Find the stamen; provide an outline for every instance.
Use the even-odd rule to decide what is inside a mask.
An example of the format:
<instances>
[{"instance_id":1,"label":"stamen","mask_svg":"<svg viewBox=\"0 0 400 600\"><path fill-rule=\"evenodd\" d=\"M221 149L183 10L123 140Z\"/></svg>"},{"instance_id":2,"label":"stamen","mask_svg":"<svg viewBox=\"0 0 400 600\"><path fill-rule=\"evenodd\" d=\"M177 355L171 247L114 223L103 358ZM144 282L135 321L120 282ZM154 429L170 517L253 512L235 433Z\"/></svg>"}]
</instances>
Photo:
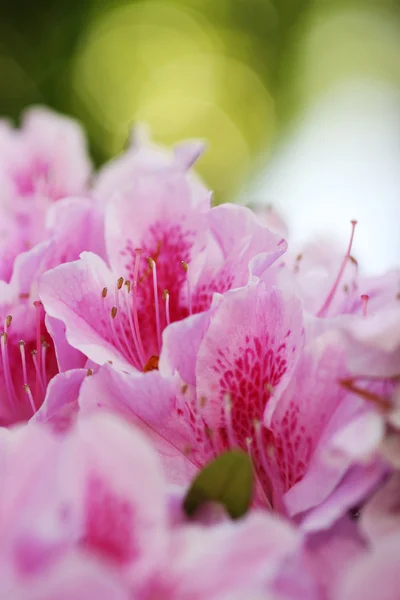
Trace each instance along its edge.
<instances>
[{"instance_id":1,"label":"stamen","mask_svg":"<svg viewBox=\"0 0 400 600\"><path fill-rule=\"evenodd\" d=\"M1 346L1 352L3 365L5 384L7 395L10 403L13 408L15 408L15 391L12 380L9 364L9 360L7 346L7 341L8 337L6 332L2 332L0 336L1 340L0 344Z\"/></svg>"},{"instance_id":2,"label":"stamen","mask_svg":"<svg viewBox=\"0 0 400 600\"><path fill-rule=\"evenodd\" d=\"M20 342L19 340L19 344L21 359L23 374L23 383L27 385L27 371L26 364L25 347L25 343L22 339Z\"/></svg>"},{"instance_id":3,"label":"stamen","mask_svg":"<svg viewBox=\"0 0 400 600\"><path fill-rule=\"evenodd\" d=\"M120 310L119 295L118 291L122 289L124 279L120 277L117 282L115 294L116 298L116 306L113 307L111 311L111 315L114 320L117 315L118 317L118 322L121 333L125 344L126 350L123 347L122 342L119 345L123 354L127 351L132 361L136 364L136 358L133 352L132 345L130 344L126 334L124 325L122 319L122 311ZM112 322L113 331L113 335L117 337L117 332ZM129 305L127 311L129 314ZM124 297L122 299L124 302Z\"/></svg>"},{"instance_id":4,"label":"stamen","mask_svg":"<svg viewBox=\"0 0 400 600\"><path fill-rule=\"evenodd\" d=\"M345 256L336 279L324 303L319 311L316 316L321 317L325 316L331 304L344 273L347 263L350 258L353 241L354 237L355 229L357 223L356 219L351 221L352 228L350 240L348 248Z\"/></svg>"},{"instance_id":5,"label":"stamen","mask_svg":"<svg viewBox=\"0 0 400 600\"><path fill-rule=\"evenodd\" d=\"M136 255L134 269L133 294L133 312L134 324L137 337L142 365L146 364L145 363L144 356L145 355L143 345L141 338L138 319L137 304L137 294L138 276L140 261L140 259L143 253L143 249L137 248L136 251Z\"/></svg>"},{"instance_id":6,"label":"stamen","mask_svg":"<svg viewBox=\"0 0 400 600\"><path fill-rule=\"evenodd\" d=\"M188 272L189 266L186 261L182 261L182 266L187 276L186 280L187 284L188 303L189 313L191 316L192 314L192 298L190 282L188 275Z\"/></svg>"},{"instance_id":7,"label":"stamen","mask_svg":"<svg viewBox=\"0 0 400 600\"><path fill-rule=\"evenodd\" d=\"M117 334L117 333L114 321L117 315L117 308L114 304L111 309L110 314L111 317L110 322L111 326L112 336L116 345L122 354L125 356L125 351L123 346Z\"/></svg>"},{"instance_id":8,"label":"stamen","mask_svg":"<svg viewBox=\"0 0 400 600\"><path fill-rule=\"evenodd\" d=\"M8 329L11 325L12 321L12 315L7 315L5 319L4 328L4 329L7 334Z\"/></svg>"},{"instance_id":9,"label":"stamen","mask_svg":"<svg viewBox=\"0 0 400 600\"><path fill-rule=\"evenodd\" d=\"M297 273L298 273L300 268L300 264L303 258L303 254L301 253L297 255L294 268L294 272Z\"/></svg>"},{"instance_id":10,"label":"stamen","mask_svg":"<svg viewBox=\"0 0 400 600\"><path fill-rule=\"evenodd\" d=\"M389 398L381 396L373 392L364 389L354 383L352 379L343 379L339 381L340 385L349 391L358 395L366 400L375 404L380 407L384 411L388 411L393 408L391 400Z\"/></svg>"},{"instance_id":11,"label":"stamen","mask_svg":"<svg viewBox=\"0 0 400 600\"><path fill-rule=\"evenodd\" d=\"M264 508L266 505L269 510L273 510L273 506L272 506L270 498L268 497L265 489L261 482L256 466L256 462L253 447L254 449L253 439L249 437L246 437L245 440L247 451L248 454L252 463L253 470L253 474L255 479L256 484L256 488L262 496L263 503Z\"/></svg>"},{"instance_id":12,"label":"stamen","mask_svg":"<svg viewBox=\"0 0 400 600\"><path fill-rule=\"evenodd\" d=\"M32 353L32 358L34 365L36 373L36 381L37 383L40 387L42 393L44 396L45 390L44 385L42 379L40 369L40 363L38 359L40 354L36 350L32 350L31 355Z\"/></svg>"},{"instance_id":13,"label":"stamen","mask_svg":"<svg viewBox=\"0 0 400 600\"><path fill-rule=\"evenodd\" d=\"M273 479L272 477L271 466L267 458L263 443L262 436L262 425L260 421L256 420L254 422L255 438L256 446L261 462L261 464L265 474L268 478L270 486L270 490L272 497L272 506L276 509L282 509L283 505L282 494L281 490L277 489L277 485L272 484Z\"/></svg>"},{"instance_id":14,"label":"stamen","mask_svg":"<svg viewBox=\"0 0 400 600\"><path fill-rule=\"evenodd\" d=\"M158 348L159 354L161 350L161 337L160 316L159 311L158 290L157 279L156 264L154 260L150 257L148 257L148 262L149 266L152 271L153 275L153 286L155 307L156 327L157 332Z\"/></svg>"},{"instance_id":15,"label":"stamen","mask_svg":"<svg viewBox=\"0 0 400 600\"><path fill-rule=\"evenodd\" d=\"M37 358L39 369L40 367L40 359L41 337L41 308L42 304L40 301L36 301L33 303L36 309L36 344Z\"/></svg>"},{"instance_id":16,"label":"stamen","mask_svg":"<svg viewBox=\"0 0 400 600\"><path fill-rule=\"evenodd\" d=\"M135 364L138 363L139 370L143 366L143 361L140 352L140 348L135 329L132 319L132 310L129 304L129 294L131 290L131 281L125 281L126 290L126 294L124 295L125 309L128 319L130 331L134 344L134 349L136 352L136 357L134 354L133 349L130 344L128 344L130 353Z\"/></svg>"},{"instance_id":17,"label":"stamen","mask_svg":"<svg viewBox=\"0 0 400 600\"><path fill-rule=\"evenodd\" d=\"M36 413L36 409L32 393L29 385L25 383L24 385L24 389L28 397L33 413L33 415Z\"/></svg>"},{"instance_id":18,"label":"stamen","mask_svg":"<svg viewBox=\"0 0 400 600\"><path fill-rule=\"evenodd\" d=\"M159 357L155 355L152 355L149 359L145 365L143 369L143 372L149 372L153 370L158 370L159 361Z\"/></svg>"},{"instance_id":19,"label":"stamen","mask_svg":"<svg viewBox=\"0 0 400 600\"><path fill-rule=\"evenodd\" d=\"M170 303L169 294L168 290L164 290L163 294L163 298L165 302L165 307L166 319L167 327L170 323L170 314L169 305Z\"/></svg>"},{"instance_id":20,"label":"stamen","mask_svg":"<svg viewBox=\"0 0 400 600\"><path fill-rule=\"evenodd\" d=\"M367 294L363 294L361 295L362 307L362 313L363 317L366 317L367 315L367 307L369 299L369 295Z\"/></svg>"},{"instance_id":21,"label":"stamen","mask_svg":"<svg viewBox=\"0 0 400 600\"><path fill-rule=\"evenodd\" d=\"M41 359L41 367L42 379L44 387L47 388L47 383L48 383L47 379L46 362L46 354L48 347L49 349L49 344L45 341L42 342Z\"/></svg>"}]
</instances>

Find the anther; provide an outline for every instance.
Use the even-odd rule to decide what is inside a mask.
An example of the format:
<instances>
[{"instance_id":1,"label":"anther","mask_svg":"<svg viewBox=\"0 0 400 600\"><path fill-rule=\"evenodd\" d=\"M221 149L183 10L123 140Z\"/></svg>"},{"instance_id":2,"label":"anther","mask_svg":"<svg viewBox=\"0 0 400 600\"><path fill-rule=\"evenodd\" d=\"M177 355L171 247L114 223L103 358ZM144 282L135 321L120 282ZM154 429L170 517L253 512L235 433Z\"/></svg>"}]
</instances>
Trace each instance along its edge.
<instances>
[{"instance_id":1,"label":"anther","mask_svg":"<svg viewBox=\"0 0 400 600\"><path fill-rule=\"evenodd\" d=\"M123 277L119 277L121 278L118 278L117 283L117 287L119 291L122 287L124 282L124 278Z\"/></svg>"},{"instance_id":2,"label":"anther","mask_svg":"<svg viewBox=\"0 0 400 600\"><path fill-rule=\"evenodd\" d=\"M108 290L107 287L104 287L102 291L102 298L106 298Z\"/></svg>"},{"instance_id":3,"label":"anther","mask_svg":"<svg viewBox=\"0 0 400 600\"><path fill-rule=\"evenodd\" d=\"M114 319L116 317L117 313L117 307L115 306L113 306L111 310L111 317Z\"/></svg>"},{"instance_id":4,"label":"anther","mask_svg":"<svg viewBox=\"0 0 400 600\"><path fill-rule=\"evenodd\" d=\"M361 295L362 307L362 311L363 317L366 317L367 315L367 308L369 299L369 295L367 294L363 294Z\"/></svg>"},{"instance_id":5,"label":"anther","mask_svg":"<svg viewBox=\"0 0 400 600\"><path fill-rule=\"evenodd\" d=\"M149 359L144 366L143 371L145 372L149 372L154 370L158 370L159 361L159 357L155 355L152 355Z\"/></svg>"},{"instance_id":6,"label":"anther","mask_svg":"<svg viewBox=\"0 0 400 600\"><path fill-rule=\"evenodd\" d=\"M93 374L93 369L89 368L87 371L87 376L92 376Z\"/></svg>"},{"instance_id":7,"label":"anther","mask_svg":"<svg viewBox=\"0 0 400 600\"><path fill-rule=\"evenodd\" d=\"M12 315L7 315L5 319L5 324L6 328L10 327L10 326L12 322Z\"/></svg>"},{"instance_id":8,"label":"anther","mask_svg":"<svg viewBox=\"0 0 400 600\"><path fill-rule=\"evenodd\" d=\"M189 265L186 261L182 261L181 263L184 271L185 272L187 276L186 278L187 288L188 302L189 314L192 315L192 303L191 288L189 279L188 274Z\"/></svg>"},{"instance_id":9,"label":"anther","mask_svg":"<svg viewBox=\"0 0 400 600\"><path fill-rule=\"evenodd\" d=\"M165 306L166 320L168 326L170 323L170 312L169 308L170 300L169 293L167 289L165 289L163 293L163 298L165 302Z\"/></svg>"}]
</instances>

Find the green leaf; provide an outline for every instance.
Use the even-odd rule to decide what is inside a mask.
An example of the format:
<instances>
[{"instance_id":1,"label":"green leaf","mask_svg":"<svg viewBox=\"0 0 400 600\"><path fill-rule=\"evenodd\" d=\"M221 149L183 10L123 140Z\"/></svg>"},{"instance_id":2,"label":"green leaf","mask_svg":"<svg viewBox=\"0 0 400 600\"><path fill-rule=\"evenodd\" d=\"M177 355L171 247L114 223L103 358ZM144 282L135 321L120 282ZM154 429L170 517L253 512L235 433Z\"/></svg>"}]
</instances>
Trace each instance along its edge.
<instances>
[{"instance_id":1,"label":"green leaf","mask_svg":"<svg viewBox=\"0 0 400 600\"><path fill-rule=\"evenodd\" d=\"M234 519L242 517L248 510L251 501L253 489L253 471L251 461L247 454L239 450L233 450L223 454L203 468L194 480L185 497L183 508L188 516L193 516L199 507L208 502L217 502L223 505L230 516Z\"/></svg>"}]
</instances>

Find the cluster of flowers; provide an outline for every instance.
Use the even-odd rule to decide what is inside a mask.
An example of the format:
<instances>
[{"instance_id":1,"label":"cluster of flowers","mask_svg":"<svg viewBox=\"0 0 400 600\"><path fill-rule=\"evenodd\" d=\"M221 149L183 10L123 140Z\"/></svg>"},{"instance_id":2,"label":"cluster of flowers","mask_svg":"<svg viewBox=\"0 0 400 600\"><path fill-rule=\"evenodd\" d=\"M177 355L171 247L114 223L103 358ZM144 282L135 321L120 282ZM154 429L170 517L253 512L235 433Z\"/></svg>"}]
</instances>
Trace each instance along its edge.
<instances>
[{"instance_id":1,"label":"cluster of flowers","mask_svg":"<svg viewBox=\"0 0 400 600\"><path fill-rule=\"evenodd\" d=\"M352 222L347 253L323 241L288 251L284 226L271 211L260 215L236 204L211 207L211 194L190 169L203 150L201 142L185 142L167 152L135 133L126 152L93 175L83 135L77 123L43 109L29 110L18 131L3 121L0 131L0 317L2 325L0 365L0 596L17 600L113 599L162 600L397 600L400 596L400 345L400 270L377 278L363 277L351 252L356 223ZM249 512L236 521L219 507L209 504L189 518L181 505L195 475L218 456L232 449L247 453L252 465L255 483Z\"/></svg>"}]
</instances>

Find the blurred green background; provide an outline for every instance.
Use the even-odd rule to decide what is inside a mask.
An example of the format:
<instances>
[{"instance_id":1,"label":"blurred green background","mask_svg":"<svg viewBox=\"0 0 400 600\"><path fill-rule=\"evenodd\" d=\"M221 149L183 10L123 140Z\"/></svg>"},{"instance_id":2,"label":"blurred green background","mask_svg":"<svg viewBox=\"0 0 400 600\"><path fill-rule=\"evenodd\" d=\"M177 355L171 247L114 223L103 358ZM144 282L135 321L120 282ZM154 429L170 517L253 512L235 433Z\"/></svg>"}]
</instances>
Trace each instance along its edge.
<instances>
[{"instance_id":1,"label":"blurred green background","mask_svg":"<svg viewBox=\"0 0 400 600\"><path fill-rule=\"evenodd\" d=\"M199 165L199 170L216 193L217 201L228 200L265 163L268 153L295 116L336 81L360 75L400 82L400 0L146 0L123 2L116 0L30 0L26 2L3 2L0 9L0 113L17 120L24 107L34 103L44 103L79 118L87 128L92 154L98 164L122 150L127 139L130 127L135 121L149 122L157 141L170 143L185 137L200 137L209 139L210 149Z\"/></svg>"}]
</instances>

